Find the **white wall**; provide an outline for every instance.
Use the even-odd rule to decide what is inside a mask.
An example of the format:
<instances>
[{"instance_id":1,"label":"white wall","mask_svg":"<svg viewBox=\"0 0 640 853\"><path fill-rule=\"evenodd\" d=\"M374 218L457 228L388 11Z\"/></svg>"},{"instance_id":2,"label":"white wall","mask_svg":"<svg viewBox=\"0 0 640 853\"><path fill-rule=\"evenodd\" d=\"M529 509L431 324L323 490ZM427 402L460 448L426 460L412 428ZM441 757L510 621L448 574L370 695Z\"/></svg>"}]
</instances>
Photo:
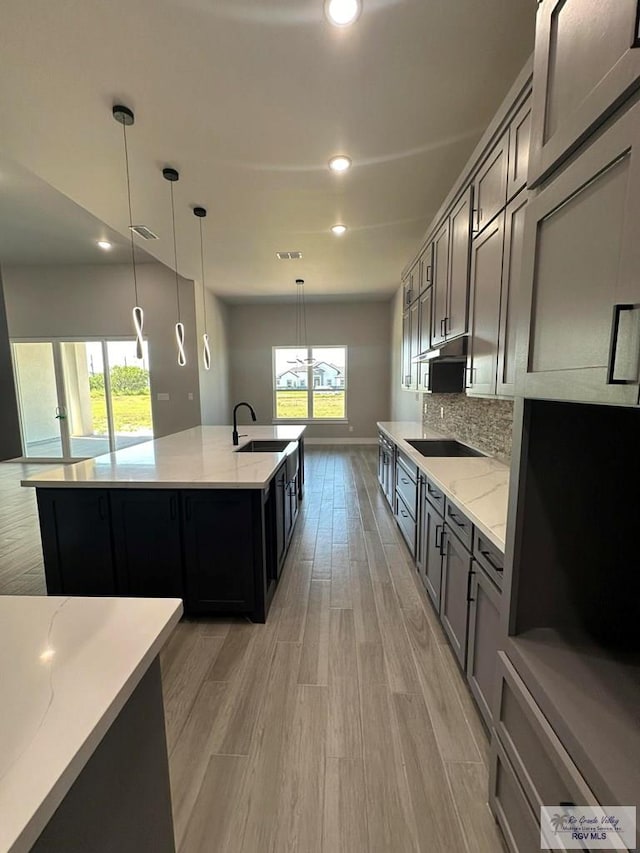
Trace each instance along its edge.
<instances>
[{"instance_id":1,"label":"white wall","mask_svg":"<svg viewBox=\"0 0 640 853\"><path fill-rule=\"evenodd\" d=\"M389 420L389 371L390 315L388 302L310 303L307 307L308 344L317 346L344 345L348 346L347 387L347 409L348 423L314 424L309 426L306 433L309 438L328 439L363 439L377 437L376 420ZM296 345L295 304L242 304L229 306L229 337L232 404L245 399L254 406L260 423L271 423L273 416L272 347Z\"/></svg>"},{"instance_id":2,"label":"white wall","mask_svg":"<svg viewBox=\"0 0 640 853\"><path fill-rule=\"evenodd\" d=\"M423 418L422 409L422 394L403 390L401 386L402 370L402 326L403 304L403 291L401 287L390 302L391 320L391 419L397 421L413 421L421 423Z\"/></svg>"},{"instance_id":3,"label":"white wall","mask_svg":"<svg viewBox=\"0 0 640 853\"><path fill-rule=\"evenodd\" d=\"M222 425L231 423L230 399L230 389L229 385L230 373L228 342L229 311L227 305L207 289L205 291L207 331L210 339L211 359L211 367L209 371L204 370L202 355L202 336L204 328L203 290L201 284L196 284L196 307L198 330L198 342L199 374L202 423L209 425Z\"/></svg>"},{"instance_id":4,"label":"white wall","mask_svg":"<svg viewBox=\"0 0 640 853\"><path fill-rule=\"evenodd\" d=\"M51 267L45 266L3 267L3 275L9 334L11 338L117 337L132 336L131 312L134 300L131 268L127 265L71 265ZM145 313L145 334L149 342L150 377L155 435L161 436L197 425L201 422L198 360L193 281L180 279L181 318L186 328L187 367L180 368L177 363L174 330L177 311L175 273L163 264L149 263L138 266L139 299ZM158 401L158 393L169 394L169 401Z\"/></svg>"}]
</instances>

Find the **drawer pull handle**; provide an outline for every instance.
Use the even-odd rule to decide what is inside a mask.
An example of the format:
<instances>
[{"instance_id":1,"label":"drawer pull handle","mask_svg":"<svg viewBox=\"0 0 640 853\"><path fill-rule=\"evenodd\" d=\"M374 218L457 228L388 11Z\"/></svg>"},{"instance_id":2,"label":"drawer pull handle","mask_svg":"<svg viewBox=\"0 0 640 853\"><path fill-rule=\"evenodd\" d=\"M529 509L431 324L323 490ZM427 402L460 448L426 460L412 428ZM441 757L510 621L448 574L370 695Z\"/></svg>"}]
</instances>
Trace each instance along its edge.
<instances>
[{"instance_id":1,"label":"drawer pull handle","mask_svg":"<svg viewBox=\"0 0 640 853\"><path fill-rule=\"evenodd\" d=\"M405 484L409 484L410 481L408 479L401 477L401 482Z\"/></svg>"},{"instance_id":2,"label":"drawer pull handle","mask_svg":"<svg viewBox=\"0 0 640 853\"><path fill-rule=\"evenodd\" d=\"M497 572L503 572L503 567L498 565L492 560L490 552L485 550L480 549L480 553L486 560L493 569Z\"/></svg>"},{"instance_id":3,"label":"drawer pull handle","mask_svg":"<svg viewBox=\"0 0 640 853\"><path fill-rule=\"evenodd\" d=\"M427 485L427 492L438 500L442 500L442 495L440 494L434 489L429 485Z\"/></svg>"},{"instance_id":4,"label":"drawer pull handle","mask_svg":"<svg viewBox=\"0 0 640 853\"><path fill-rule=\"evenodd\" d=\"M465 522L459 520L457 516L450 509L448 514L450 518L451 518L458 527L465 528L466 526Z\"/></svg>"},{"instance_id":5,"label":"drawer pull handle","mask_svg":"<svg viewBox=\"0 0 640 853\"><path fill-rule=\"evenodd\" d=\"M402 516L407 519L408 515L405 511L401 509L400 511Z\"/></svg>"}]
</instances>

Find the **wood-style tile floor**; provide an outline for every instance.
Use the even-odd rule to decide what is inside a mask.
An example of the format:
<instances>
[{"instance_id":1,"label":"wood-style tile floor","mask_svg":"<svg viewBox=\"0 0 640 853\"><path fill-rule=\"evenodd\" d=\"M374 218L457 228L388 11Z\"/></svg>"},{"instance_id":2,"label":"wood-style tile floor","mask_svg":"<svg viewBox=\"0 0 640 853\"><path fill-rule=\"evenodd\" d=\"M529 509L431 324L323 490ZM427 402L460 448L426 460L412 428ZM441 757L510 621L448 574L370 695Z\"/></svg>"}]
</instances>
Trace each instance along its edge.
<instances>
[{"instance_id":1,"label":"wood-style tile floor","mask_svg":"<svg viewBox=\"0 0 640 853\"><path fill-rule=\"evenodd\" d=\"M432 853L500 853L504 847L486 802L488 743L465 683L413 567L376 480L376 448L307 449L305 498L284 572L265 626L239 619L183 621L162 654L167 731L177 845L180 853L260 853L284 851L338 853L425 851ZM0 593L43 592L34 492L17 489L18 476L10 477L0 465Z\"/></svg>"}]
</instances>

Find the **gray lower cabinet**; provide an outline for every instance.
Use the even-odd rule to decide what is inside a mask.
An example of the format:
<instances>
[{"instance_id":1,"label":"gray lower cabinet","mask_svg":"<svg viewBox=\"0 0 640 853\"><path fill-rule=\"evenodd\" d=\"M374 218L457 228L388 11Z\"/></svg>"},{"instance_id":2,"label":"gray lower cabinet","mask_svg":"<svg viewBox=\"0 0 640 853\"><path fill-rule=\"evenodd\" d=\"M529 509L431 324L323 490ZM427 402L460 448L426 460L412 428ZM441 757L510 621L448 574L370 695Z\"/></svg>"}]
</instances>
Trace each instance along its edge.
<instances>
[{"instance_id":1,"label":"gray lower cabinet","mask_svg":"<svg viewBox=\"0 0 640 853\"><path fill-rule=\"evenodd\" d=\"M440 618L453 650L462 668L465 669L467 642L469 585L471 566L471 554L458 538L452 533L448 525L445 524L442 543L442 582L440 608Z\"/></svg>"},{"instance_id":2,"label":"gray lower cabinet","mask_svg":"<svg viewBox=\"0 0 640 853\"><path fill-rule=\"evenodd\" d=\"M425 477L421 477L420 484L420 505L418 539L416 558L418 573L427 592L432 601L437 612L440 612L440 601L442 577L442 540L444 529L444 521L442 513L444 509L444 496ZM440 512L434 504L437 500L441 501Z\"/></svg>"},{"instance_id":3,"label":"gray lower cabinet","mask_svg":"<svg viewBox=\"0 0 640 853\"><path fill-rule=\"evenodd\" d=\"M519 337L518 392L528 397L637 406L640 384L640 244L637 229L640 218L640 102L623 114L550 184L529 202L526 215L522 275L524 323L531 309L531 321Z\"/></svg>"},{"instance_id":4,"label":"gray lower cabinet","mask_svg":"<svg viewBox=\"0 0 640 853\"><path fill-rule=\"evenodd\" d=\"M470 587L467 656L466 668L468 683L488 730L493 724L492 706L496 682L497 655L501 636L500 616L501 592L483 571L478 562L474 560L472 564L472 573Z\"/></svg>"},{"instance_id":5,"label":"gray lower cabinet","mask_svg":"<svg viewBox=\"0 0 640 853\"><path fill-rule=\"evenodd\" d=\"M502 831L510 853L540 853L540 834L538 821L527 801L523 790L505 752L498 739L494 735L491 752L489 803L493 813Z\"/></svg>"},{"instance_id":6,"label":"gray lower cabinet","mask_svg":"<svg viewBox=\"0 0 640 853\"><path fill-rule=\"evenodd\" d=\"M474 240L472 246L472 261L470 307L470 332L469 353L467 363L467 394L490 395L496 393L497 358L500 315L500 301L502 282L505 213L500 213Z\"/></svg>"},{"instance_id":7,"label":"gray lower cabinet","mask_svg":"<svg viewBox=\"0 0 640 853\"><path fill-rule=\"evenodd\" d=\"M638 0L546 0L538 5L534 67L533 127L529 169L529 185L533 186L541 181L597 127L640 83L640 64Z\"/></svg>"}]
</instances>

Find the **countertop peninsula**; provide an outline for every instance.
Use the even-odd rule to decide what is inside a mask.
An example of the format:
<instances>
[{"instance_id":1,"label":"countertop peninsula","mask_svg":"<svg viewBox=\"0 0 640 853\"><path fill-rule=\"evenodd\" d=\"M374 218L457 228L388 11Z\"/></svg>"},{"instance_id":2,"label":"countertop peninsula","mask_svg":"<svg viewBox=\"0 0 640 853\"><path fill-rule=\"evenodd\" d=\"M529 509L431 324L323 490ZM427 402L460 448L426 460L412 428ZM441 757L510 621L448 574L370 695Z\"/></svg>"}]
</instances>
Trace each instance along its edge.
<instances>
[{"instance_id":1,"label":"countertop peninsula","mask_svg":"<svg viewBox=\"0 0 640 853\"><path fill-rule=\"evenodd\" d=\"M225 489L261 489L267 486L288 452L236 452L251 440L275 439L296 442L303 436L305 426L288 425L262 426L241 426L242 435L238 448L232 445L232 425L226 426L200 426L100 456L39 473L22 481L23 486L42 488L142 488Z\"/></svg>"},{"instance_id":2,"label":"countertop peninsula","mask_svg":"<svg viewBox=\"0 0 640 853\"><path fill-rule=\"evenodd\" d=\"M182 614L181 600L18 596L4 596L0 598L0 683L3 689L0 734L0 851L29 851L163 647Z\"/></svg>"}]
</instances>

